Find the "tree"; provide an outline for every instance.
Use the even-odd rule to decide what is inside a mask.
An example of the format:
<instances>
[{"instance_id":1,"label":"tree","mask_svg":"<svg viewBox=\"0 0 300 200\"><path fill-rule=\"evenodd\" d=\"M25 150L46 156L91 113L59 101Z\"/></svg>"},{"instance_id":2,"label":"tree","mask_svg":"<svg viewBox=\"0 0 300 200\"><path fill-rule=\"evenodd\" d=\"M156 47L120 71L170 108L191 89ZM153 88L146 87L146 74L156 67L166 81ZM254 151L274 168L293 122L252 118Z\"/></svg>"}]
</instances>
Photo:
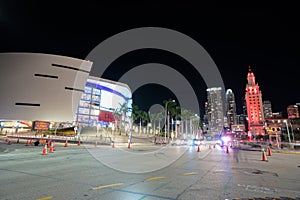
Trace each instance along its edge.
<instances>
[{"instance_id":1,"label":"tree","mask_svg":"<svg viewBox=\"0 0 300 200\"><path fill-rule=\"evenodd\" d=\"M188 110L189 109L182 108L181 119L184 123L182 124L182 131L186 136L188 133L188 119L189 121L191 114L192 116L192 111ZM185 123L185 131L184 129L184 125ZM185 121L185 122L183 121L184 119Z\"/></svg>"},{"instance_id":2,"label":"tree","mask_svg":"<svg viewBox=\"0 0 300 200\"><path fill-rule=\"evenodd\" d=\"M119 130L119 125L121 120L122 114L122 112L121 114L119 109L115 109L113 113L113 114L115 121L115 125L118 130Z\"/></svg>"},{"instance_id":3,"label":"tree","mask_svg":"<svg viewBox=\"0 0 300 200\"><path fill-rule=\"evenodd\" d=\"M155 135L156 123L157 119L158 121L158 113L150 113L150 110L148 114L149 115L151 124L152 124L153 130Z\"/></svg>"},{"instance_id":4,"label":"tree","mask_svg":"<svg viewBox=\"0 0 300 200\"><path fill-rule=\"evenodd\" d=\"M159 123L158 125L159 127L159 133L163 132L162 131L161 124L161 122L164 118L164 109L163 109L158 113L157 114L157 119Z\"/></svg>"}]
</instances>

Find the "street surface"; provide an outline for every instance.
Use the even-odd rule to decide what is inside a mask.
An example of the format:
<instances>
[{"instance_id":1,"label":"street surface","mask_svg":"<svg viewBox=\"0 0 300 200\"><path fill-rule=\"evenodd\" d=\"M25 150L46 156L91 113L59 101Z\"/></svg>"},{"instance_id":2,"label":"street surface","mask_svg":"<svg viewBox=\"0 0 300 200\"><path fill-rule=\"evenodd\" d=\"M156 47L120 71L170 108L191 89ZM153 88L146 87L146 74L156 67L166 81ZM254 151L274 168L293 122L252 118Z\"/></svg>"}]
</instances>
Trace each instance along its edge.
<instances>
[{"instance_id":1,"label":"street surface","mask_svg":"<svg viewBox=\"0 0 300 200\"><path fill-rule=\"evenodd\" d=\"M247 151L230 148L228 149L215 146L202 145L198 148L197 146L171 146L132 144L129 149L127 144L117 144L113 147L109 145L84 145L70 144L65 148L63 143L56 143L54 152L50 153L47 147L47 155L41 155L45 146L26 146L24 142L8 144L3 139L0 143L0 193L1 199L9 200L24 199L111 199L133 200L176 199L208 199L212 200L239 199L300 199L300 154L274 153L267 157L267 161L262 161L262 151Z\"/></svg>"}]
</instances>

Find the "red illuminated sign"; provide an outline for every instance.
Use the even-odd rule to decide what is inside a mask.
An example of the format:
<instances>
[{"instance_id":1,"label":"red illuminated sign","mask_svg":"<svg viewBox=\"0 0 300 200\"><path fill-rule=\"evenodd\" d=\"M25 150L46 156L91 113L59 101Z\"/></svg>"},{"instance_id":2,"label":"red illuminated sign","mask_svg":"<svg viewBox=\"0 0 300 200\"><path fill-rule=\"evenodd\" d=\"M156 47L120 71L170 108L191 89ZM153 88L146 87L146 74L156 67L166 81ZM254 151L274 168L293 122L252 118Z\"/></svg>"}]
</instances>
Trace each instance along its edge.
<instances>
[{"instance_id":1,"label":"red illuminated sign","mask_svg":"<svg viewBox=\"0 0 300 200\"><path fill-rule=\"evenodd\" d=\"M115 120L112 112L111 112L100 110L100 113L98 119L99 121L110 122L115 122Z\"/></svg>"}]
</instances>

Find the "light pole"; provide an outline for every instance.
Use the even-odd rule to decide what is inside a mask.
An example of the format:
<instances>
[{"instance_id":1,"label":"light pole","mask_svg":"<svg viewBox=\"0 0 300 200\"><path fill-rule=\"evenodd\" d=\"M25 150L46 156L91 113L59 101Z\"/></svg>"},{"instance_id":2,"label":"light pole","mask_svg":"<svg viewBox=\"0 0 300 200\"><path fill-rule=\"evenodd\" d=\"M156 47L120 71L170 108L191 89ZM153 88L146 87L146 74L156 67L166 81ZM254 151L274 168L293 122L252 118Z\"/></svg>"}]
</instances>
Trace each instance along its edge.
<instances>
[{"instance_id":1,"label":"light pole","mask_svg":"<svg viewBox=\"0 0 300 200\"><path fill-rule=\"evenodd\" d=\"M288 135L289 143L291 143L290 135L289 130L288 124L286 119L285 121L284 119L284 121L286 125Z\"/></svg>"},{"instance_id":2,"label":"light pole","mask_svg":"<svg viewBox=\"0 0 300 200\"><path fill-rule=\"evenodd\" d=\"M294 133L293 131L292 120L290 122L292 134L292 139L293 137L292 141L295 142Z\"/></svg>"},{"instance_id":3,"label":"light pole","mask_svg":"<svg viewBox=\"0 0 300 200\"><path fill-rule=\"evenodd\" d=\"M165 107L165 141L166 143L166 139L167 131L166 133L167 119L167 113L168 115L168 128L167 126L168 134L168 138L169 136L169 113L167 108L169 107L167 107L168 103L173 102L175 102L175 100L170 100L172 101L167 101ZM169 141L169 138L168 139Z\"/></svg>"}]
</instances>

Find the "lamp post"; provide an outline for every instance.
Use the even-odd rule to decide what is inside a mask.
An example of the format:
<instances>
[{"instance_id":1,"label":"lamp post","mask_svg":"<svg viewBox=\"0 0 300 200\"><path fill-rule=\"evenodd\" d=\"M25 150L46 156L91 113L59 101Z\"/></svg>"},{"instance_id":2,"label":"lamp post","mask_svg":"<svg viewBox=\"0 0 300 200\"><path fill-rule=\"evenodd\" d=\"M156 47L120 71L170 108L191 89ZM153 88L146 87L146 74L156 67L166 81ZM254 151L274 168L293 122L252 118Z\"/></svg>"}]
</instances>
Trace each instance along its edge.
<instances>
[{"instance_id":1,"label":"lamp post","mask_svg":"<svg viewBox=\"0 0 300 200\"><path fill-rule=\"evenodd\" d=\"M286 125L288 135L289 143L291 143L290 134L288 125L287 120L284 120L284 121Z\"/></svg>"},{"instance_id":2,"label":"lamp post","mask_svg":"<svg viewBox=\"0 0 300 200\"><path fill-rule=\"evenodd\" d=\"M292 119L290 122L292 134L292 139L293 137L292 141L295 142L294 133L292 123Z\"/></svg>"},{"instance_id":3,"label":"lamp post","mask_svg":"<svg viewBox=\"0 0 300 200\"><path fill-rule=\"evenodd\" d=\"M169 140L169 117L168 106L167 108L168 103L173 102L175 102L175 100L170 100L172 101L167 101L165 107L165 143L166 141L166 136L168 131L168 142ZM166 133L167 119L168 121L168 124L167 131ZM168 115L168 119L167 118L167 113Z\"/></svg>"}]
</instances>

